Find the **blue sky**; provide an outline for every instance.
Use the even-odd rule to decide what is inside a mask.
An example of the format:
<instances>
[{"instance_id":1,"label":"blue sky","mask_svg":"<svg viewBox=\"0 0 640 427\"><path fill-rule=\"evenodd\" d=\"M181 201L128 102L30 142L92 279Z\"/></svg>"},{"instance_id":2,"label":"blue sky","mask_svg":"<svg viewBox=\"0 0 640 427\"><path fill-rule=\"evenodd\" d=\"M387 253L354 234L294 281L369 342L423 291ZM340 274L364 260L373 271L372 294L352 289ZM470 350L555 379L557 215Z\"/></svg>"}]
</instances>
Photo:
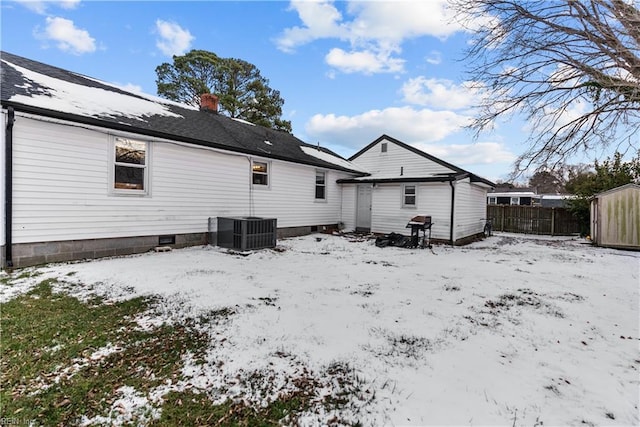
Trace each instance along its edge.
<instances>
[{"instance_id":1,"label":"blue sky","mask_svg":"<svg viewBox=\"0 0 640 427\"><path fill-rule=\"evenodd\" d=\"M523 151L528 131L516 117L475 140L470 132L461 128L469 121L475 94L465 82L463 55L469 37L449 20L444 0L397 2L372 1L368 2L202 1L1 1L2 50L155 95L156 66L192 49L204 49L223 57L235 57L254 63L284 99L283 118L292 121L294 134L306 142L322 145L348 157L384 133L436 156L492 180L506 180L515 157Z\"/></svg>"}]
</instances>

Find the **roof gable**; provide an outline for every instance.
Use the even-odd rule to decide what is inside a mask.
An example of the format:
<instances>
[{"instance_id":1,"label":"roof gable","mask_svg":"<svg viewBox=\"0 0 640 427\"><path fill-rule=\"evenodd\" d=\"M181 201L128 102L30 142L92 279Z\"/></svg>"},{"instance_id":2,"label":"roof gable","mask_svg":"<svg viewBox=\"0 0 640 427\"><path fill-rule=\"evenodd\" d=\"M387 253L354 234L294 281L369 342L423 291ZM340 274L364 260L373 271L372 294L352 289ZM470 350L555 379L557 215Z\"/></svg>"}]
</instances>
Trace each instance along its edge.
<instances>
[{"instance_id":1,"label":"roof gable","mask_svg":"<svg viewBox=\"0 0 640 427\"><path fill-rule=\"evenodd\" d=\"M353 161L377 145L377 144L386 140L424 158L436 163L449 169L453 172L467 172L458 167L416 148L411 146L385 134L383 134L371 143L349 158L348 160Z\"/></svg>"},{"instance_id":2,"label":"roof gable","mask_svg":"<svg viewBox=\"0 0 640 427\"><path fill-rule=\"evenodd\" d=\"M117 130L136 133L147 137L167 139L258 156L356 173L360 173L359 169L337 154L325 149L323 156L314 156L305 152L301 147L308 145L291 134L237 120L218 114L142 93L133 93L117 86L75 73L8 53L0 52L1 98L3 108L12 107L19 111Z\"/></svg>"},{"instance_id":3,"label":"roof gable","mask_svg":"<svg viewBox=\"0 0 640 427\"><path fill-rule=\"evenodd\" d=\"M383 134L365 147L349 158L348 160L360 165L359 158L373 175L367 179L376 181L376 175L380 175L379 179L390 180L388 179L406 181L412 179L421 180L439 177L450 177L447 179L461 179L468 176L474 182L482 183L487 186L494 187L494 183L454 165L387 135ZM405 155L384 157L387 153L383 153L380 149L375 155L372 151L382 142L391 143L405 151ZM393 169L391 176L389 172L389 168Z\"/></svg>"}]
</instances>

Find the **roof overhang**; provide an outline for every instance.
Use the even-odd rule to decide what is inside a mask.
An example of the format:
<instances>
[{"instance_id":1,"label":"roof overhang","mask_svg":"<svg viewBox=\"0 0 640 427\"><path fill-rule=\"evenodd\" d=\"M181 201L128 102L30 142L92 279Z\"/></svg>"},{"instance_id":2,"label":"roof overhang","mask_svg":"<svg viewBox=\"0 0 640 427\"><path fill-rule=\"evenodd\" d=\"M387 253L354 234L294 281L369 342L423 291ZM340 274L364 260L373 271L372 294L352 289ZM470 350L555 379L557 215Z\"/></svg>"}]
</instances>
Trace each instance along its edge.
<instances>
[{"instance_id":1,"label":"roof overhang","mask_svg":"<svg viewBox=\"0 0 640 427\"><path fill-rule=\"evenodd\" d=\"M442 182L451 182L460 180L468 177L470 174L445 174L441 175L437 175L422 177L407 177L403 176L397 177L375 177L369 176L354 178L349 178L337 180L337 183L344 184L385 183L398 183L421 182L427 183Z\"/></svg>"},{"instance_id":2,"label":"roof overhang","mask_svg":"<svg viewBox=\"0 0 640 427\"><path fill-rule=\"evenodd\" d=\"M236 147L209 141L172 134L151 129L142 128L123 123L103 119L94 117L86 116L52 110L30 105L2 99L1 104L3 108L13 107L15 111L49 118L68 122L92 126L99 128L131 133L148 137L191 144L197 146L206 147L233 153L269 158L294 163L337 170L354 174L362 174L362 172L326 162L318 163L305 161L272 154L266 154L260 151Z\"/></svg>"},{"instance_id":3,"label":"roof overhang","mask_svg":"<svg viewBox=\"0 0 640 427\"><path fill-rule=\"evenodd\" d=\"M464 172L466 173L454 174L446 174L421 177L407 177L403 176L399 177L375 177L369 176L341 179L337 180L337 183L342 184L386 183L403 183L416 182L420 183L451 182L458 181L464 179L469 178L471 183L487 188L493 188L495 184L487 180L470 173Z\"/></svg>"}]
</instances>

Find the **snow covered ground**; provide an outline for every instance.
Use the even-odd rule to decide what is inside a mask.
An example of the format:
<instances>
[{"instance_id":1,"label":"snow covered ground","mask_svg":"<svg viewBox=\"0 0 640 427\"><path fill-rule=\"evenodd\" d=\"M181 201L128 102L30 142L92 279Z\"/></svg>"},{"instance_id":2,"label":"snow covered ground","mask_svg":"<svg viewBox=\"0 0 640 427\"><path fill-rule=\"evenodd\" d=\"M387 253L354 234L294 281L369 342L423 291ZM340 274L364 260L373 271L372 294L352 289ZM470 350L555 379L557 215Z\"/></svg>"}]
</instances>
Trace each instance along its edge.
<instances>
[{"instance_id":1,"label":"snow covered ground","mask_svg":"<svg viewBox=\"0 0 640 427\"><path fill-rule=\"evenodd\" d=\"M434 251L375 246L373 240L320 234L279 241L277 250L258 251L245 256L214 247L195 248L86 262L39 267L43 277L58 277L66 291L81 297L93 292L117 299L147 294L165 295L164 306L140 318L140 328L203 313L227 313L210 330L211 344L204 364L186 359L181 382L164 385L147 396L137 396L135 390L123 390L121 400L130 395L152 407L169 390L191 389L218 390L219 402L228 397L265 402L294 387L292 379L304 374L315 376L325 397L346 388L352 391L351 402L338 411L318 411L303 415L305 424L322 424L335 417L349 421L359 420L365 425L639 425L640 350L639 312L640 253L591 247L582 239L500 234L465 247L434 246ZM234 378L259 371L268 382L249 389ZM22 286L0 287L0 300L5 300L35 284L34 278Z\"/></svg>"}]
</instances>

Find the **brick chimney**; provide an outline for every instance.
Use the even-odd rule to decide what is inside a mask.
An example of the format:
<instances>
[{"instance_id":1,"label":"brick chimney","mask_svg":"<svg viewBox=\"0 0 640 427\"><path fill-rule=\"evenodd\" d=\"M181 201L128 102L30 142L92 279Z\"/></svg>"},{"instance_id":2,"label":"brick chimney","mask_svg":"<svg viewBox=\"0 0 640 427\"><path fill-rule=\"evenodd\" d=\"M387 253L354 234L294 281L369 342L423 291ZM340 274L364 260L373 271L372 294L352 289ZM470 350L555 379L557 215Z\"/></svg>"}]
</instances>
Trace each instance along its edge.
<instances>
[{"instance_id":1,"label":"brick chimney","mask_svg":"<svg viewBox=\"0 0 640 427\"><path fill-rule=\"evenodd\" d=\"M215 113L219 112L218 111L218 98L216 95L207 93L201 95L200 106L201 111L207 111Z\"/></svg>"}]
</instances>

